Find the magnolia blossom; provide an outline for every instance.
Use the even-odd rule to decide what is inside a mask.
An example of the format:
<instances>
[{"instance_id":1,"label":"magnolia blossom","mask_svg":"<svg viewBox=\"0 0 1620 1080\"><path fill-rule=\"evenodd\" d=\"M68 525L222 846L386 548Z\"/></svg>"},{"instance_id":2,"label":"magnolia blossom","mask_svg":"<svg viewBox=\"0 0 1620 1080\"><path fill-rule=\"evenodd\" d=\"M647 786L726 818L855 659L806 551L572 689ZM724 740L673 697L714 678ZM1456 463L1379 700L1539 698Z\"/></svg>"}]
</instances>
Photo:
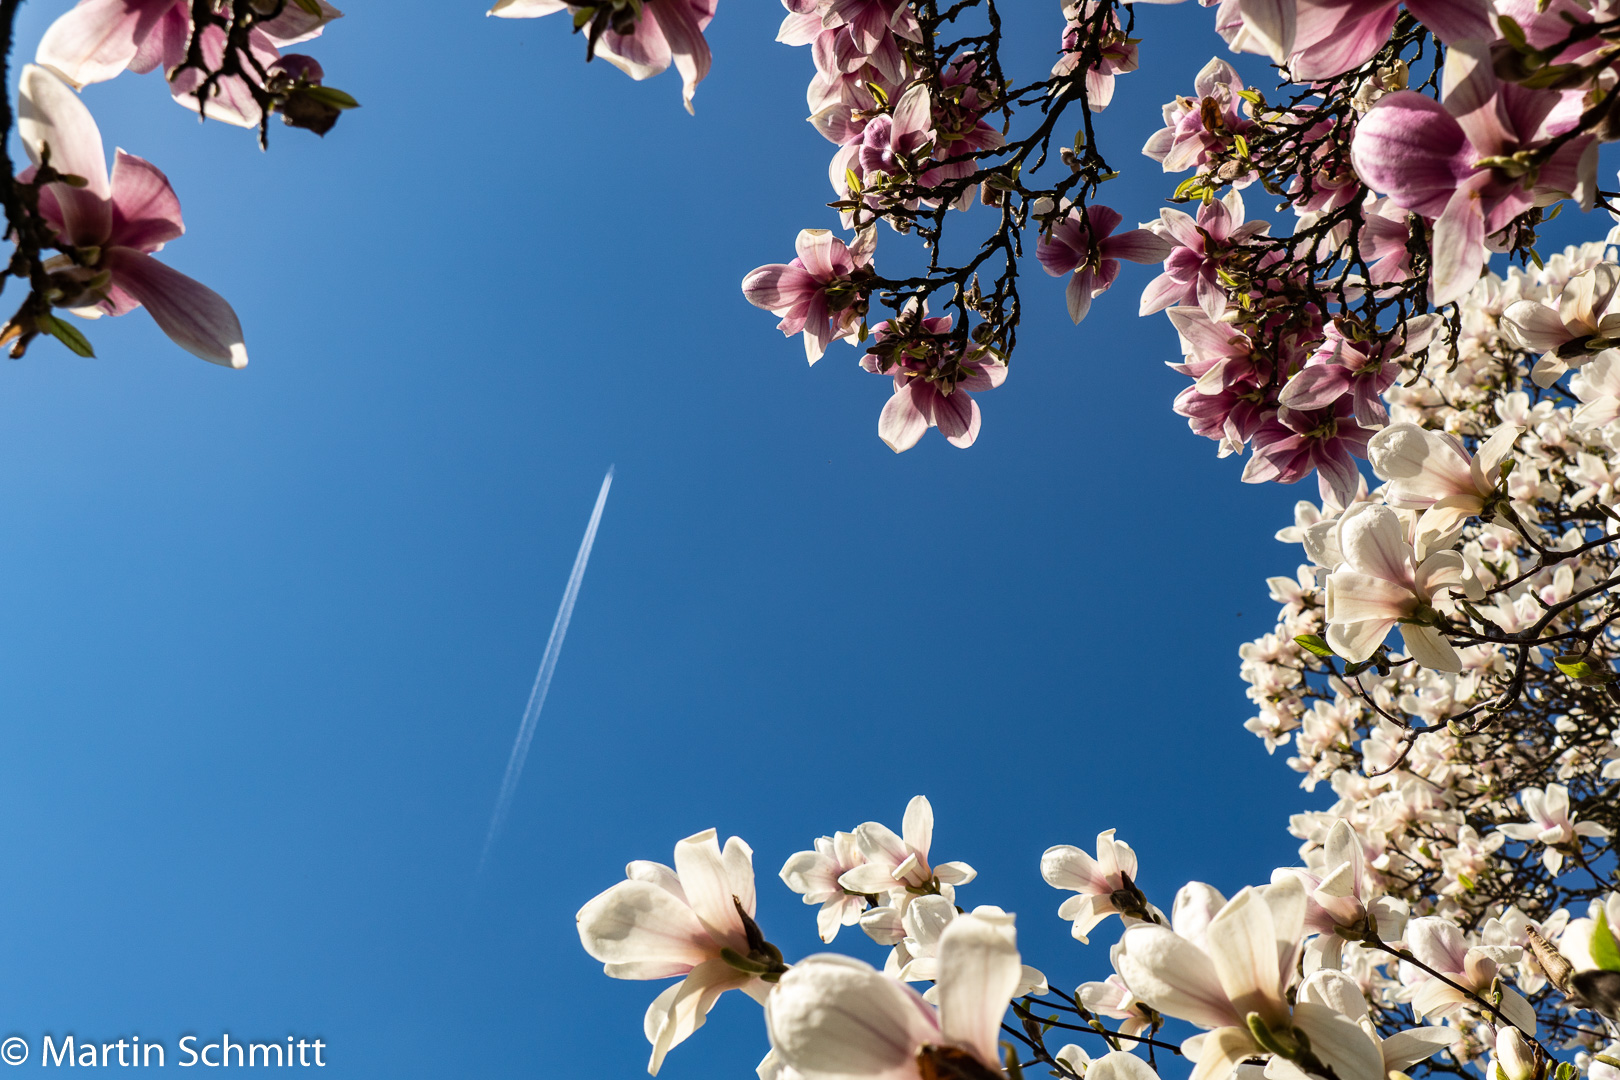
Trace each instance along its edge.
<instances>
[{"instance_id":1,"label":"magnolia blossom","mask_svg":"<svg viewBox=\"0 0 1620 1080\"><path fill-rule=\"evenodd\" d=\"M1118 895L1130 896L1134 891L1134 879L1137 873L1137 857L1127 843L1114 839L1116 829L1109 829L1098 834L1096 859L1073 845L1058 845L1050 848L1042 855L1041 872L1044 880L1055 888L1073 891L1079 894L1064 901L1058 912L1059 917L1071 921L1073 937L1084 943L1088 941L1088 934L1110 914L1119 913Z\"/></svg>"},{"instance_id":2,"label":"magnolia blossom","mask_svg":"<svg viewBox=\"0 0 1620 1080\"><path fill-rule=\"evenodd\" d=\"M1549 784L1545 789L1527 788L1519 793L1519 800L1530 822L1521 824L1509 824L1498 826L1499 831L1517 841L1543 844L1542 861L1549 872L1556 875L1561 871L1565 855L1560 849L1578 845L1577 837L1607 837L1610 830L1595 822L1576 822L1571 814L1568 788L1560 784Z\"/></svg>"},{"instance_id":3,"label":"magnolia blossom","mask_svg":"<svg viewBox=\"0 0 1620 1080\"><path fill-rule=\"evenodd\" d=\"M1174 208L1163 208L1153 230L1173 244L1164 264L1165 272L1148 285L1141 297L1139 314L1147 315L1173 305L1197 305L1212 319L1219 319L1227 307L1227 290L1219 276L1220 257L1230 249L1241 246L1254 237L1267 234L1271 224L1264 220L1245 222L1245 210L1241 194L1235 188L1222 197L1201 204L1195 217Z\"/></svg>"},{"instance_id":4,"label":"magnolia blossom","mask_svg":"<svg viewBox=\"0 0 1620 1080\"><path fill-rule=\"evenodd\" d=\"M76 87L112 79L126 69L142 74L160 66L167 74L186 59L192 35L192 0L82 0L72 9L58 18L40 41L35 60ZM279 48L312 39L342 13L323 0L317 0L318 14L290 0L274 19L254 24L248 35L249 52L261 68L270 69L280 60ZM260 108L242 77L232 75L215 80L215 95L208 101L207 116L242 126L256 126L261 120ZM189 69L169 81L174 99L190 108L197 108L195 94L204 73ZM211 69L218 70L226 44L225 32L215 25L205 29L201 49ZM229 10L229 4L216 3L212 6Z\"/></svg>"},{"instance_id":5,"label":"magnolia blossom","mask_svg":"<svg viewBox=\"0 0 1620 1080\"><path fill-rule=\"evenodd\" d=\"M1523 950L1512 946L1469 945L1461 930L1454 923L1441 917L1427 916L1410 921L1405 938L1409 949L1419 962L1451 981L1439 979L1417 964L1402 960L1398 972L1415 1012L1429 1018L1444 1016L1463 1006L1485 1012L1478 1000L1493 991L1501 967L1520 962ZM1537 1025L1535 1011L1523 997L1509 987L1501 985L1499 1009L1504 1020L1533 1036Z\"/></svg>"},{"instance_id":6,"label":"magnolia blossom","mask_svg":"<svg viewBox=\"0 0 1620 1080\"><path fill-rule=\"evenodd\" d=\"M629 28L609 27L594 41L593 52L638 81L664 72L673 64L683 79L683 101L690 114L697 84L705 78L711 66L711 54L703 32L714 17L719 0L661 0L645 4ZM593 5L556 0L498 0L488 14L503 18L535 18L566 10L572 14L590 10Z\"/></svg>"},{"instance_id":7,"label":"magnolia blossom","mask_svg":"<svg viewBox=\"0 0 1620 1080\"><path fill-rule=\"evenodd\" d=\"M1620 268L1611 263L1602 263L1571 278L1565 285L1554 306L1534 300L1519 300L1510 305L1502 315L1502 328L1511 341L1522 348L1544 354L1532 369L1532 377L1538 386L1549 387L1572 366L1582 365L1595 356L1613 359L1612 344L1620 344Z\"/></svg>"},{"instance_id":8,"label":"magnolia blossom","mask_svg":"<svg viewBox=\"0 0 1620 1080\"><path fill-rule=\"evenodd\" d=\"M1439 305L1459 299L1476 281L1487 257L1485 240L1536 204L1574 196L1587 208L1595 196L1596 143L1590 135L1570 139L1536 170L1527 169L1515 155L1551 141L1577 124L1582 107L1580 94L1562 95L1497 81L1482 41L1455 42L1446 53L1443 104L1415 91L1401 91L1382 98L1358 123L1352 146L1353 163L1364 182L1396 205L1434 221L1430 302Z\"/></svg>"},{"instance_id":9,"label":"magnolia blossom","mask_svg":"<svg viewBox=\"0 0 1620 1080\"><path fill-rule=\"evenodd\" d=\"M1247 114L1248 102L1240 96L1246 86L1235 70L1223 60L1214 58L1195 77L1193 98L1179 97L1162 107L1165 127L1151 136L1143 148L1143 153L1161 163L1165 172L1178 172L1201 166L1214 154L1230 144L1233 135L1247 132L1253 125Z\"/></svg>"},{"instance_id":10,"label":"magnolia blossom","mask_svg":"<svg viewBox=\"0 0 1620 1080\"><path fill-rule=\"evenodd\" d=\"M816 839L814 850L796 853L786 861L779 876L791 890L802 895L805 904L821 904L817 917L818 931L823 942L832 942L841 926L854 925L868 906L867 897L844 890L837 880L843 873L862 864L865 858L854 833L838 832L833 836Z\"/></svg>"},{"instance_id":11,"label":"magnolia blossom","mask_svg":"<svg viewBox=\"0 0 1620 1080\"><path fill-rule=\"evenodd\" d=\"M1352 415L1359 426L1372 429L1388 424L1389 416L1381 396L1395 381L1400 370L1400 359L1426 349L1440 321L1438 316L1431 315L1412 320L1400 332L1374 347L1349 339L1338 321L1326 326L1324 340L1307 361L1305 367L1290 380L1278 400L1280 405L1293 409L1306 410L1325 408L1347 395L1352 403Z\"/></svg>"},{"instance_id":12,"label":"magnolia blossom","mask_svg":"<svg viewBox=\"0 0 1620 1080\"><path fill-rule=\"evenodd\" d=\"M738 837L729 838L723 852L712 828L682 840L675 845L674 867L638 860L626 866L626 879L591 900L576 915L577 929L586 952L603 963L608 977L639 980L685 976L658 996L648 1009L644 1030L653 1047L648 1072L656 1075L667 1052L701 1027L720 994L735 988L762 1002L771 988L747 962L738 967L732 959L751 960L755 895L751 848Z\"/></svg>"},{"instance_id":13,"label":"magnolia blossom","mask_svg":"<svg viewBox=\"0 0 1620 1080\"><path fill-rule=\"evenodd\" d=\"M1316 934L1305 951L1305 970L1340 967L1345 939L1337 932L1342 929L1349 932L1374 931L1382 940L1398 940L1404 929L1409 908L1405 902L1392 897L1376 895L1361 841L1347 821L1339 818L1329 832L1322 849L1323 862L1319 871L1290 868L1273 871L1273 883L1291 875L1299 880L1306 891L1305 929Z\"/></svg>"},{"instance_id":14,"label":"magnolia blossom","mask_svg":"<svg viewBox=\"0 0 1620 1080\"><path fill-rule=\"evenodd\" d=\"M1111 287L1119 273L1121 259L1142 263L1161 262L1171 253L1171 243L1147 229L1135 229L1116 235L1111 235L1123 219L1118 212L1104 205L1091 205L1082 213L1075 207L1037 243L1037 256L1048 275L1059 276L1074 271L1066 290L1069 314L1074 323L1079 324L1088 314L1092 299Z\"/></svg>"},{"instance_id":15,"label":"magnolia blossom","mask_svg":"<svg viewBox=\"0 0 1620 1080\"><path fill-rule=\"evenodd\" d=\"M892 907L874 908L860 918L861 926L880 944L894 944L885 965L884 972L908 982L935 981L939 978L938 951L944 932L961 914L953 902L941 894L917 896L902 912ZM1049 990L1044 974L1033 967L1022 965L1020 979L1013 996L1044 995ZM995 921L1011 919L1005 911L992 905L980 905L971 914ZM923 995L929 1002L937 1002L937 988L932 988Z\"/></svg>"},{"instance_id":16,"label":"magnolia blossom","mask_svg":"<svg viewBox=\"0 0 1620 1080\"><path fill-rule=\"evenodd\" d=\"M35 65L26 65L21 78L18 131L32 161L37 165L48 152L52 168L84 180L84 186L49 183L40 192L40 211L62 241L76 248L79 262L64 256L52 260L53 279L67 290L57 303L86 318L124 314L143 305L171 341L201 358L232 368L243 368L248 360L240 324L230 304L211 290L151 257L184 232L178 199L164 174L146 161L119 150L109 178L99 129L79 97L53 74Z\"/></svg>"},{"instance_id":17,"label":"magnolia blossom","mask_svg":"<svg viewBox=\"0 0 1620 1080\"><path fill-rule=\"evenodd\" d=\"M982 422L979 406L971 394L1000 386L1007 376L1007 364L988 349L973 348L963 354L949 336L953 323L953 316L927 317L925 307L908 308L899 319L886 321L875 326L871 350L860 360L864 370L893 376L894 394L879 415L879 436L896 454L912 448L930 427L937 427L951 444L964 449L975 442Z\"/></svg>"},{"instance_id":18,"label":"magnolia blossom","mask_svg":"<svg viewBox=\"0 0 1620 1080\"><path fill-rule=\"evenodd\" d=\"M1266 415L1252 437L1252 454L1241 479L1247 483L1295 483L1316 472L1322 497L1348 503L1353 498L1361 478L1354 459L1366 456L1366 446L1373 432L1355 422L1353 400L1343 396L1325 408L1297 409L1284 405Z\"/></svg>"},{"instance_id":19,"label":"magnolia blossom","mask_svg":"<svg viewBox=\"0 0 1620 1080\"><path fill-rule=\"evenodd\" d=\"M1240 6L1248 33L1279 63L1286 63L1293 79L1306 82L1330 78L1356 68L1370 60L1389 39L1399 13L1400 0L1241 0ZM1405 0L1409 11L1447 45L1476 40L1489 40L1497 36L1487 0Z\"/></svg>"},{"instance_id":20,"label":"magnolia blossom","mask_svg":"<svg viewBox=\"0 0 1620 1080\"><path fill-rule=\"evenodd\" d=\"M980 1069L1000 1076L999 1030L1022 973L1011 917L972 913L953 920L939 938L937 960L937 1010L902 982L882 974L863 962L833 954L816 954L793 966L764 1004L767 1028L775 1057L806 1080L842 1080L859 1077L905 1080L941 1075L944 1071L920 1064L965 1055Z\"/></svg>"},{"instance_id":21,"label":"magnolia blossom","mask_svg":"<svg viewBox=\"0 0 1620 1080\"><path fill-rule=\"evenodd\" d=\"M767 264L746 275L741 286L748 302L783 318L778 328L787 336L802 332L807 359L812 364L822 357L829 342L856 334L865 309L857 277L870 266L876 239L876 231L869 228L860 232L849 246L828 230L802 229L796 241L797 257L788 264Z\"/></svg>"},{"instance_id":22,"label":"magnolia blossom","mask_svg":"<svg viewBox=\"0 0 1620 1080\"><path fill-rule=\"evenodd\" d=\"M1449 1028L1427 1026L1399 1031L1386 1038L1379 1036L1372 1022L1366 995L1360 985L1346 973L1335 969L1322 969L1307 977L1298 989L1298 1003L1325 1007L1355 1023L1377 1048L1386 1078L1391 1071L1403 1072L1456 1041L1457 1033Z\"/></svg>"},{"instance_id":23,"label":"magnolia blossom","mask_svg":"<svg viewBox=\"0 0 1620 1080\"><path fill-rule=\"evenodd\" d=\"M927 797L918 795L909 802L904 815L901 836L879 822L867 822L854 829L854 836L865 862L844 872L838 879L839 885L852 893L887 896L891 906L903 912L918 890L936 891L948 899L954 898L954 886L970 883L977 874L972 867L960 862L945 862L931 867L929 861L933 827L933 813Z\"/></svg>"},{"instance_id":24,"label":"magnolia blossom","mask_svg":"<svg viewBox=\"0 0 1620 1080\"><path fill-rule=\"evenodd\" d=\"M1480 446L1478 454L1471 457L1453 434L1425 430L1411 423L1396 423L1381 430L1368 443L1369 459L1377 476L1390 482L1384 498L1391 507L1424 511L1417 524L1415 550L1420 559L1436 548L1446 547L1470 517L1479 516L1500 490L1502 466L1523 429L1510 423L1501 426Z\"/></svg>"},{"instance_id":25,"label":"magnolia blossom","mask_svg":"<svg viewBox=\"0 0 1620 1080\"><path fill-rule=\"evenodd\" d=\"M1620 416L1620 353L1604 352L1597 356L1570 380L1570 391L1583 403L1574 412L1572 419L1574 428L1582 430L1606 427Z\"/></svg>"},{"instance_id":26,"label":"magnolia blossom","mask_svg":"<svg viewBox=\"0 0 1620 1080\"><path fill-rule=\"evenodd\" d=\"M1335 652L1353 662L1366 661L1383 642L1389 630L1398 624L1408 652L1420 665L1442 671L1461 671L1461 660L1434 624L1436 595L1443 589L1475 582L1460 554L1448 551L1431 555L1418 564L1397 514L1382 506L1367 505L1348 512L1338 526L1338 542L1345 562L1327 578L1325 597L1326 639Z\"/></svg>"},{"instance_id":27,"label":"magnolia blossom","mask_svg":"<svg viewBox=\"0 0 1620 1080\"><path fill-rule=\"evenodd\" d=\"M1225 904L1209 923L1201 946L1160 925L1140 924L1126 929L1114 964L1128 987L1151 1008L1209 1030L1182 1047L1196 1063L1191 1080L1221 1080L1248 1057L1271 1055L1254 1033L1262 1029L1274 1045L1300 1047L1296 1029L1306 1034L1311 1050L1343 1080L1383 1080L1385 1072L1377 1044L1350 1020L1326 1006L1302 1001L1291 1008L1286 992L1292 980L1304 931L1305 893L1299 880L1291 877L1269 886L1246 888Z\"/></svg>"}]
</instances>

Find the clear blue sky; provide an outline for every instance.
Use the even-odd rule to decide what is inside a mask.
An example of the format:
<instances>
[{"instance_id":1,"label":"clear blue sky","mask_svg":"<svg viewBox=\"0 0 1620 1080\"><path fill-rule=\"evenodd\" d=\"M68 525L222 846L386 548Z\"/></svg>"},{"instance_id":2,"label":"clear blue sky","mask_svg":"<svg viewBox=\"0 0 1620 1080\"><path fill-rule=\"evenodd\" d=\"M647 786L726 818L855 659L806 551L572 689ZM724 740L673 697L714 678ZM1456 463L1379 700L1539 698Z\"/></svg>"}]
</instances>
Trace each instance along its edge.
<instances>
[{"instance_id":1,"label":"clear blue sky","mask_svg":"<svg viewBox=\"0 0 1620 1080\"><path fill-rule=\"evenodd\" d=\"M163 256L232 299L250 336L251 367L235 374L184 356L141 315L88 327L102 358L80 361L48 342L0 370L0 940L0 1034L159 1039L172 1049L180 1035L323 1038L334 1078L637 1076L645 1066L641 1013L663 984L611 983L578 947L572 913L637 858L668 860L675 840L712 825L754 845L764 928L793 958L815 950L812 912L775 880L781 861L819 835L875 818L896 825L908 797L926 792L937 810L936 851L981 871L958 899L1016 910L1027 958L1066 988L1108 972L1105 945L1074 945L1036 866L1042 849L1114 826L1141 852L1143 885L1162 903L1190 876L1231 890L1292 859L1286 814L1316 804L1249 734L1235 648L1272 625L1263 577L1293 572L1298 554L1271 539L1305 489L1250 488L1173 414L1175 337L1165 319L1136 320L1136 295L1154 271L1132 266L1078 331L1065 318L1061 283L1030 269L1022 346L1006 385L986 395L980 444L959 452L934 434L899 458L875 438L886 387L838 344L815 369L737 289L749 268L789 257L798 228L827 225L826 144L801 120L810 56L772 42L782 11L768 0L726 0L710 33L717 64L687 118L673 75L640 85L583 55L564 18L503 23L462 0L357 0L315 48L331 80L365 102L325 140L277 127L267 155L242 131L197 121L169 102L157 76L127 77L86 94L107 139L169 171L192 230ZM1159 103L1220 50L1206 9L1145 8L1142 72L1125 77L1102 129L1123 176L1105 198L1139 221L1175 183L1135 151L1157 124ZM473 873L509 747L598 484L611 462L618 476L515 809L480 888ZM665 1067L668 1080L747 1076L766 1046L756 1006L730 997ZM1059 32L1057 3L1011 4L1016 58L1030 74L1048 64ZM65 1L25 6L22 55ZM876 962L882 951L852 931L838 945Z\"/></svg>"}]
</instances>

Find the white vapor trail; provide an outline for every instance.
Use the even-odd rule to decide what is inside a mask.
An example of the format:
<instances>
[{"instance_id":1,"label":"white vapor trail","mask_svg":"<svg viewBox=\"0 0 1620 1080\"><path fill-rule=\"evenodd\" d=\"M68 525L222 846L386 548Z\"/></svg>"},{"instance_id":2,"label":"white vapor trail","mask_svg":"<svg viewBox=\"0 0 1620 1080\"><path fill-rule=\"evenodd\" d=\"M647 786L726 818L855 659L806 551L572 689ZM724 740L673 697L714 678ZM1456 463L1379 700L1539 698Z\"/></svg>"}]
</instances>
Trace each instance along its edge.
<instances>
[{"instance_id":1,"label":"white vapor trail","mask_svg":"<svg viewBox=\"0 0 1620 1080\"><path fill-rule=\"evenodd\" d=\"M504 822L515 794L572 614L614 475L611 465L603 481L569 579L511 752L479 863L480 876Z\"/></svg>"}]
</instances>

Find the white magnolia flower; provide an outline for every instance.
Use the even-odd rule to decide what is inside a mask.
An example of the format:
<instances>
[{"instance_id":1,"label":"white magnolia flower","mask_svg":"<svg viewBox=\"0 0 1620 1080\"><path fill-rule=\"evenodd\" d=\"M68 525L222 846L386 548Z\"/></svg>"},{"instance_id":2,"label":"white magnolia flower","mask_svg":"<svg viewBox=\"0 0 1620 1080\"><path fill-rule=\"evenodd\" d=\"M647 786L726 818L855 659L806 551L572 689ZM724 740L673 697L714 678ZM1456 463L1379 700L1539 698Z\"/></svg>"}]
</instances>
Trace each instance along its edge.
<instances>
[{"instance_id":1,"label":"white magnolia flower","mask_svg":"<svg viewBox=\"0 0 1620 1080\"><path fill-rule=\"evenodd\" d=\"M1355 980L1345 973L1335 969L1322 969L1309 976L1299 987L1298 1001L1327 1007L1354 1022L1378 1048L1386 1075L1391 1071L1403 1072L1456 1041L1457 1031L1443 1027L1425 1026L1399 1031L1386 1038L1380 1037L1372 1020L1365 993Z\"/></svg>"},{"instance_id":2,"label":"white magnolia flower","mask_svg":"<svg viewBox=\"0 0 1620 1080\"><path fill-rule=\"evenodd\" d=\"M878 822L867 822L855 828L854 835L865 862L843 873L837 881L840 886L852 893L889 896L889 904L902 912L916 894L912 889L931 889L952 900L955 887L972 881L977 872L965 863L947 862L931 867L929 861L933 824L933 813L928 798L918 795L909 802L904 816L901 836Z\"/></svg>"},{"instance_id":3,"label":"white magnolia flower","mask_svg":"<svg viewBox=\"0 0 1620 1080\"><path fill-rule=\"evenodd\" d=\"M1580 370L1570 381L1570 390L1582 404L1573 413L1572 426L1577 432L1604 427L1620 417L1620 353L1604 353Z\"/></svg>"},{"instance_id":4,"label":"white magnolia flower","mask_svg":"<svg viewBox=\"0 0 1620 1080\"><path fill-rule=\"evenodd\" d=\"M1542 856L1543 865L1554 875L1560 872L1565 856L1560 849L1576 843L1576 837L1607 837L1610 830L1594 822L1575 822L1570 812L1568 787L1558 784L1549 784L1545 789L1527 788L1518 794L1529 823L1500 825L1497 830L1516 840L1539 843L1545 846Z\"/></svg>"},{"instance_id":5,"label":"white magnolia flower","mask_svg":"<svg viewBox=\"0 0 1620 1080\"><path fill-rule=\"evenodd\" d=\"M1083 1006L1094 1014L1118 1020L1117 1029L1125 1035L1138 1035L1151 1025L1150 1009L1140 1002L1118 974L1114 973L1104 980L1084 983L1075 991L1075 997ZM1117 943L1109 950L1112 962L1119 947Z\"/></svg>"},{"instance_id":6,"label":"white magnolia flower","mask_svg":"<svg viewBox=\"0 0 1620 1080\"><path fill-rule=\"evenodd\" d=\"M864 860L854 833L838 832L834 836L817 838L814 850L795 853L785 863L779 875L788 888L803 896L804 903L822 905L817 914L818 931L822 942L832 942L841 926L854 925L869 905L865 896L852 894L839 885L839 878L847 871L863 864Z\"/></svg>"},{"instance_id":7,"label":"white magnolia flower","mask_svg":"<svg viewBox=\"0 0 1620 1080\"><path fill-rule=\"evenodd\" d=\"M1299 878L1307 893L1305 929L1318 935L1307 946L1304 963L1307 973L1323 968L1339 968L1345 940L1336 930L1358 932L1372 927L1383 940L1398 940L1404 931L1409 906L1397 898L1375 895L1362 844L1348 822L1339 818L1330 830L1323 846L1323 865L1318 869L1281 868L1273 872L1273 883L1289 875Z\"/></svg>"},{"instance_id":8,"label":"white magnolia flower","mask_svg":"<svg viewBox=\"0 0 1620 1080\"><path fill-rule=\"evenodd\" d=\"M1089 932L1111 914L1121 912L1121 901L1141 912L1140 895L1133 884L1137 874L1137 857L1127 843L1114 840L1116 830L1110 829L1097 834L1097 858L1072 845L1058 845L1050 848L1042 855L1041 870L1043 879L1054 888L1073 891L1079 894L1064 901L1058 911L1059 918L1071 921L1073 938L1087 943Z\"/></svg>"},{"instance_id":9,"label":"white magnolia flower","mask_svg":"<svg viewBox=\"0 0 1620 1080\"><path fill-rule=\"evenodd\" d=\"M1325 594L1326 640L1337 654L1355 663L1370 658L1393 627L1399 626L1407 651L1419 665L1441 671L1461 672L1461 657L1430 621L1436 616L1434 601L1442 589L1458 585L1475 592L1480 588L1459 552L1437 552L1418 563L1397 515L1386 507L1368 505L1349 512L1339 525L1339 546L1346 561L1327 578Z\"/></svg>"},{"instance_id":10,"label":"white magnolia flower","mask_svg":"<svg viewBox=\"0 0 1620 1080\"><path fill-rule=\"evenodd\" d=\"M1412 423L1393 423L1369 440L1368 454L1376 475L1390 483L1384 497L1390 507L1423 511L1416 529L1416 553L1420 560L1432 551L1447 548L1469 518L1480 515L1497 490L1502 465L1523 429L1513 425L1501 425L1472 458L1455 435L1423 429Z\"/></svg>"},{"instance_id":11,"label":"white magnolia flower","mask_svg":"<svg viewBox=\"0 0 1620 1080\"><path fill-rule=\"evenodd\" d=\"M1507 307L1500 321L1505 336L1516 346L1544 354L1532 369L1532 379L1539 387L1549 387L1572 366L1579 366L1611 345L1611 335L1620 335L1620 267L1605 262L1571 277L1563 288L1556 309L1540 301L1520 300Z\"/></svg>"},{"instance_id":12,"label":"white magnolia flower","mask_svg":"<svg viewBox=\"0 0 1620 1080\"><path fill-rule=\"evenodd\" d=\"M876 909L868 915L876 915L878 911L893 912L898 919L903 937L896 943L885 965L885 973L909 982L938 980L938 947L945 931L960 915L954 903L939 894L917 897L902 914L891 908ZM1024 964L1014 997L1047 994L1048 986L1044 974L1037 969ZM994 905L982 905L973 909L973 915L993 921L1010 920L1011 916ZM933 1002L938 991L936 987L924 992L925 999Z\"/></svg>"},{"instance_id":13,"label":"white magnolia flower","mask_svg":"<svg viewBox=\"0 0 1620 1080\"><path fill-rule=\"evenodd\" d=\"M1304 935L1305 891L1296 877L1271 885L1245 889L1224 905L1207 926L1202 947L1162 925L1142 924L1127 928L1115 959L1116 969L1136 996L1156 1010L1209 1030L1184 1044L1183 1051L1197 1063L1191 1080L1222 1080L1249 1057L1303 1058L1306 1046L1342 1080L1383 1080L1385 1073L1379 1048L1354 1022L1325 1006L1303 1001L1291 1008L1286 993L1292 979Z\"/></svg>"},{"instance_id":14,"label":"white magnolia flower","mask_svg":"<svg viewBox=\"0 0 1620 1080\"><path fill-rule=\"evenodd\" d=\"M625 880L590 900L575 916L584 950L601 962L608 977L643 980L685 976L655 998L646 1015L645 1032L653 1047L648 1071L656 1076L667 1052L702 1026L711 1007L725 990L738 989L763 1002L771 986L759 977L768 965L762 961L757 927L753 926L755 895L751 848L738 837L729 838L722 853L712 828L683 840L675 845L674 868L646 860L629 863ZM735 966L727 954L752 971Z\"/></svg>"},{"instance_id":15,"label":"white magnolia flower","mask_svg":"<svg viewBox=\"0 0 1620 1080\"><path fill-rule=\"evenodd\" d=\"M765 1004L767 1028L776 1059L806 1080L849 1080L856 1077L886 1080L913 1080L923 1075L918 1060L947 1062L965 1056L981 1068L1000 1075L999 1028L1020 978L1021 968L1010 915L997 919L971 914L954 920L941 936L938 953L938 1009L906 985L857 960L834 954L817 954L797 964L782 979Z\"/></svg>"}]
</instances>

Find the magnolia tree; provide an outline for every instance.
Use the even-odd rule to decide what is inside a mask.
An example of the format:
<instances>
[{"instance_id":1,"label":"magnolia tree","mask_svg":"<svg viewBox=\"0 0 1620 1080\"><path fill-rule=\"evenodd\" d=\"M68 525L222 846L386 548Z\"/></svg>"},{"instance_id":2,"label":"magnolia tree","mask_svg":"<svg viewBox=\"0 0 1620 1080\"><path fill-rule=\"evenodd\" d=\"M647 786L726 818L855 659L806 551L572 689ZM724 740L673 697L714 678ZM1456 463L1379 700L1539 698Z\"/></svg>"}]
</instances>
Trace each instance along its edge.
<instances>
[{"instance_id":1,"label":"magnolia tree","mask_svg":"<svg viewBox=\"0 0 1620 1080\"><path fill-rule=\"evenodd\" d=\"M1151 1080L1163 1070L1201 1080L1377 1080L1439 1071L1502 1080L1620 1079L1620 889L1613 835L1620 826L1620 687L1612 662L1620 639L1620 269L1606 242L1538 253L1538 228L1563 208L1616 210L1598 178L1598 146L1620 136L1620 5L1602 0L1226 0L1201 18L1267 77L1254 87L1219 57L1190 77L1142 148L1171 178L1160 218L1132 229L1100 199L1114 175L1092 125L1138 62L1133 8L1116 0L998 6L993 0L788 0L778 41L811 48L810 123L830 144L830 203L795 240L793 258L748 272L741 290L816 362L841 339L892 386L877 433L897 453L935 429L962 448L980 433L979 393L1002 385L1016 349L1027 246L1045 274L1066 278L1067 313L1079 324L1128 261L1164 266L1138 300L1142 316L1165 312L1183 347L1175 410L1224 457L1248 454L1244 482L1318 483L1277 538L1304 549L1298 573L1269 580L1278 627L1240 650L1258 738L1336 804L1291 820L1302 862L1228 898L1196 881L1156 901L1139 888L1137 854L1110 829L1091 848L1052 847L1039 866L1078 942L1115 915L1124 929L1095 980L1068 991L1022 961L1011 913L957 902L974 869L933 856L933 809L918 795L895 830L874 821L833 833L786 859L779 877L812 907L823 942L851 926L891 950L882 970L830 952L788 962L757 923L751 848L706 830L676 843L672 865L641 861L578 912L581 942L613 978L675 981L655 997L644 1020L653 1073L729 989L758 1001L771 1045L761 1080L1019 1080L1031 1068L1072 1080ZM84 0L54 23L22 77L13 122L32 162L6 189L4 204L26 297L3 331L15 357L42 333L86 354L90 343L59 311L90 319L144 308L182 349L233 367L247 362L241 327L225 300L151 256L183 231L177 198L157 167L121 151L111 170L79 86L161 66L180 104L267 137L271 116L324 134L355 100L325 85L318 62L281 49L316 37L339 13L321 0ZM704 34L717 0L499 0L491 14L512 19L566 14L592 57L642 79L675 67L688 110L711 62ZM1003 65L1003 18L1050 20L1053 66L1031 73ZM893 278L878 271L878 242L901 247L914 272ZM16 0L0 0L0 30L8 34Z\"/></svg>"}]
</instances>

